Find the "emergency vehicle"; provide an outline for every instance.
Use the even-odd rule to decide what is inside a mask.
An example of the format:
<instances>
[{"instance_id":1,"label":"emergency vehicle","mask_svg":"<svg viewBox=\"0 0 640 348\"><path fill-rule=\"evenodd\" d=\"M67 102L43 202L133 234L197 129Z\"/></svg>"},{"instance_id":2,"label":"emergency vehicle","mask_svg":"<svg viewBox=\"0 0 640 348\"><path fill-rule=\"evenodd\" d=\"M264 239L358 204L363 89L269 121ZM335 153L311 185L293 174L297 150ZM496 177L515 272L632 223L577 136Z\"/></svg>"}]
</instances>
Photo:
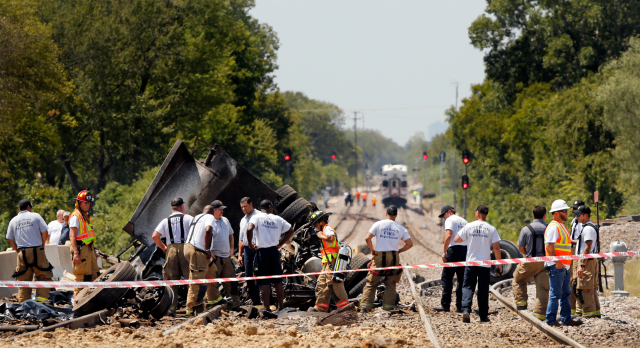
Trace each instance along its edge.
<instances>
[{"instance_id":1,"label":"emergency vehicle","mask_svg":"<svg viewBox=\"0 0 640 348\"><path fill-rule=\"evenodd\" d=\"M382 166L381 170L382 180L380 190L382 203L387 206L392 204L398 206L405 206L407 201L407 166L400 164L388 164Z\"/></svg>"}]
</instances>

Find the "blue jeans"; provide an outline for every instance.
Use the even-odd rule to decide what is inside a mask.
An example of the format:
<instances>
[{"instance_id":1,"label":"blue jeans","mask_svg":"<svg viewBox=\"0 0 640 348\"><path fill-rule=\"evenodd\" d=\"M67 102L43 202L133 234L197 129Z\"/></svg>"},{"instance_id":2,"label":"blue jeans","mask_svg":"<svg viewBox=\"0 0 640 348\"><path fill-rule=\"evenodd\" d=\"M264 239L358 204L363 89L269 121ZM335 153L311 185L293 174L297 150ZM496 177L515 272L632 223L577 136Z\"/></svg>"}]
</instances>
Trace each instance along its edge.
<instances>
[{"instance_id":1,"label":"blue jeans","mask_svg":"<svg viewBox=\"0 0 640 348\"><path fill-rule=\"evenodd\" d=\"M243 250L244 258L244 262L245 276L250 277L254 276L254 251L248 247L244 247ZM253 303L253 305L257 305L261 303L260 299L260 295L258 289L257 284L255 280L248 280L247 283L249 296Z\"/></svg>"},{"instance_id":2,"label":"blue jeans","mask_svg":"<svg viewBox=\"0 0 640 348\"><path fill-rule=\"evenodd\" d=\"M567 324L572 320L571 315L570 297L571 291L570 281L571 277L570 270L564 269L566 268L558 269L555 265L550 267L548 272L549 276L549 284L550 288L549 295L549 300L546 313L546 322L550 325L557 322L558 301L560 304L560 315L562 324Z\"/></svg>"}]
</instances>

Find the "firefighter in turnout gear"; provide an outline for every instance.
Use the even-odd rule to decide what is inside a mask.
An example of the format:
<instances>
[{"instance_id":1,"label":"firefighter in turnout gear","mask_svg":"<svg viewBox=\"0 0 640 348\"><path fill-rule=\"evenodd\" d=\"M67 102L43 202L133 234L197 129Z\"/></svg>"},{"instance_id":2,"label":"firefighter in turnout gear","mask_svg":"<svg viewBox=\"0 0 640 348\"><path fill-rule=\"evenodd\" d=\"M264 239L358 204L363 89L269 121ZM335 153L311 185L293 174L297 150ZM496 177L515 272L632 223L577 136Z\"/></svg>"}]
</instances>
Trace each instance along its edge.
<instances>
[{"instance_id":1,"label":"firefighter in turnout gear","mask_svg":"<svg viewBox=\"0 0 640 348\"><path fill-rule=\"evenodd\" d=\"M53 276L52 267L48 261L45 252L44 243L48 238L48 234L47 225L42 217L38 214L32 211L32 207L31 203L28 199L24 199L19 202L20 213L10 220L7 232L6 237L11 246L17 253L17 266L12 277L19 281L31 281L35 279L37 281L51 281ZM37 288L35 300L42 303L47 303L49 299L50 288ZM17 295L17 299L20 303L31 299L33 289L29 288L20 288Z\"/></svg>"},{"instance_id":2,"label":"firefighter in turnout gear","mask_svg":"<svg viewBox=\"0 0 640 348\"><path fill-rule=\"evenodd\" d=\"M183 198L174 198L171 202L172 214L166 218L161 220L152 235L152 238L156 244L165 254L165 262L163 266L163 278L166 280L180 280L181 278L188 279L190 274L189 269L189 263L184 253L184 246L190 227L193 217L184 213L185 210ZM175 296L169 310L169 316L175 316L178 302L178 286L172 286ZM165 237L165 243L160 239Z\"/></svg>"},{"instance_id":3,"label":"firefighter in turnout gear","mask_svg":"<svg viewBox=\"0 0 640 348\"><path fill-rule=\"evenodd\" d=\"M527 282L534 280L536 287L536 297L533 315L540 320L545 320L549 294L549 279L542 262L530 263L518 264L515 270L512 283L514 298L518 310L526 310L528 303ZM546 207L539 205L533 209L534 221L521 230L518 242L519 250L527 257L540 257L545 256L544 232L547 225L545 222L546 216Z\"/></svg>"},{"instance_id":4,"label":"firefighter in turnout gear","mask_svg":"<svg viewBox=\"0 0 640 348\"><path fill-rule=\"evenodd\" d=\"M340 245L335 231L328 223L329 216L333 213L328 213L320 210L310 213L309 218L311 223L317 231L317 235L322 243L321 251L322 257L323 272L328 271L334 271L335 263L341 261L338 260ZM310 308L310 311L321 312L329 312L329 304L331 297L329 285L333 285L334 292L338 299L337 307L342 308L348 304L348 296L344 286L344 282L337 282L333 280L333 274L321 274L318 278L316 293L317 293L317 299L314 307Z\"/></svg>"},{"instance_id":5,"label":"firefighter in turnout gear","mask_svg":"<svg viewBox=\"0 0 640 348\"><path fill-rule=\"evenodd\" d=\"M570 266L572 278L570 283L572 291L570 299L571 309L571 315L582 315L582 310L581 303L577 301L575 296L576 292L577 282L577 272L578 260L571 260L571 264ZM572 241L571 252L572 255L576 255L577 253L576 247L580 234L582 230L583 226L578 220L576 215L571 222L571 237ZM585 205L584 201L580 200L575 200L572 208L574 215L577 209Z\"/></svg>"},{"instance_id":6,"label":"firefighter in turnout gear","mask_svg":"<svg viewBox=\"0 0 640 348\"><path fill-rule=\"evenodd\" d=\"M97 262L97 255L95 248L96 235L92 225L91 219L88 214L91 207L91 203L95 201L91 194L88 191L84 190L77 194L75 209L69 219L71 248L71 257L73 265L73 273L77 282L89 282L94 280L99 277L99 268ZM76 295L80 292L81 288L74 288L74 294Z\"/></svg>"},{"instance_id":7,"label":"firefighter in turnout gear","mask_svg":"<svg viewBox=\"0 0 640 348\"><path fill-rule=\"evenodd\" d=\"M397 207L391 205L387 207L386 219L376 222L371 228L365 240L372 252L373 258L370 268L377 268L393 266L400 266L400 260L399 254L411 248L413 243L406 229L401 225L395 221L397 214ZM380 281L384 278L385 289L383 299L383 310L391 310L395 309L396 303L396 285L400 280L401 274L401 270L386 270L384 271L371 271L367 276L367 282L364 289L361 304L361 312L369 312L373 308L373 304L377 288ZM399 242L402 240L406 244L399 249ZM375 249L372 243L374 236L376 239L376 244Z\"/></svg>"},{"instance_id":8,"label":"firefighter in turnout gear","mask_svg":"<svg viewBox=\"0 0 640 348\"><path fill-rule=\"evenodd\" d=\"M581 259L576 261L577 265L576 268L577 272L576 297L582 311L583 317L601 317L600 306L598 295L598 275L599 259ZM588 254L597 252L598 235L596 226L590 220L590 215L591 211L588 206L584 205L578 208L575 212L579 222L582 224L582 230L576 248L577 254Z\"/></svg>"}]
</instances>

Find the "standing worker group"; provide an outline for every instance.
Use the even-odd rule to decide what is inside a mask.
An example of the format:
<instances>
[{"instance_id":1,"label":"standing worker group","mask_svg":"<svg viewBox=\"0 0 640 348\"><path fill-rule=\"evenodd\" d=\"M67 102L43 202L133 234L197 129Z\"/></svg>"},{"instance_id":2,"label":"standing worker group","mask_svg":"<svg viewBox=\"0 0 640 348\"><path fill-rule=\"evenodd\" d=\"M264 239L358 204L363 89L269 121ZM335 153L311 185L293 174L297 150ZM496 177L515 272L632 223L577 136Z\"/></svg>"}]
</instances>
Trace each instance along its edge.
<instances>
[{"instance_id":1,"label":"standing worker group","mask_svg":"<svg viewBox=\"0 0 640 348\"><path fill-rule=\"evenodd\" d=\"M501 254L499 244L500 238L495 227L486 222L486 218L489 212L488 206L484 205L479 205L476 209L475 215L477 220L471 223L466 224L458 233L454 240L457 243L468 241L467 250L466 261L478 261L489 260L491 247L493 247L494 253L496 260L501 260ZM490 265L483 265L481 266L469 266L465 267L462 304L463 318L463 322L469 323L474 292L477 284L477 301L478 303L480 322L489 322L488 314L489 308ZM497 264L496 269L498 273L502 272L502 266Z\"/></svg>"},{"instance_id":2,"label":"standing worker group","mask_svg":"<svg viewBox=\"0 0 640 348\"><path fill-rule=\"evenodd\" d=\"M95 201L91 194L87 191L83 189L76 197L75 209L71 215L69 221L69 225L70 229L69 236L71 243L71 256L73 264L73 273L77 282L89 282L94 280L99 277L99 268L97 262L97 253L95 249L96 235L89 214L91 203ZM80 292L81 288L74 288L74 294L76 295Z\"/></svg>"},{"instance_id":3,"label":"standing worker group","mask_svg":"<svg viewBox=\"0 0 640 348\"><path fill-rule=\"evenodd\" d=\"M514 272L512 283L514 298L518 310L526 310L528 305L528 300L527 285L529 281L534 280L536 288L536 298L533 315L540 320L545 320L549 294L549 279L542 262L536 262L534 263L524 263L518 264ZM546 207L539 205L533 209L534 220L522 229L518 241L518 248L527 258L545 256L545 248L544 235L547 224L545 223L546 215Z\"/></svg>"},{"instance_id":4,"label":"standing worker group","mask_svg":"<svg viewBox=\"0 0 640 348\"><path fill-rule=\"evenodd\" d=\"M163 278L166 280L179 280L183 277L189 279L189 264L184 253L184 247L193 217L184 213L185 210L183 198L174 198L171 202L172 213L165 219L161 220L152 235L152 238L156 244L165 254L165 262L163 266ZM178 302L178 286L172 286L174 293L174 298L169 310L169 316L175 316ZM160 239L164 237L166 244Z\"/></svg>"},{"instance_id":5,"label":"standing worker group","mask_svg":"<svg viewBox=\"0 0 640 348\"><path fill-rule=\"evenodd\" d=\"M309 221L317 231L316 235L322 241L321 251L323 272L329 271L333 271L336 262L341 262L338 260L340 247L338 238L334 229L328 224L328 220L331 213L327 213L323 211L316 211L309 214ZM333 285L333 289L336 296L338 298L337 307L341 308L348 305L348 296L344 286L344 281L338 282L333 280L334 274L322 274L318 277L317 286L317 299L314 307L310 308L310 311L323 312L329 312L329 304L331 297L329 285Z\"/></svg>"},{"instance_id":6,"label":"standing worker group","mask_svg":"<svg viewBox=\"0 0 640 348\"><path fill-rule=\"evenodd\" d=\"M572 320L571 313L570 299L571 291L570 281L571 275L570 268L571 260L563 260L561 261L545 261L545 268L549 277L549 286L550 284L549 299L546 315L546 321L548 325L555 326L560 325L557 321L558 303L560 308L561 325L574 326L580 325L582 322L578 320ZM568 210L569 208L564 200L557 200L552 203L550 212L553 213L553 220L547 227L545 231L545 256L567 256L571 255L571 236L564 224L568 219Z\"/></svg>"},{"instance_id":7,"label":"standing worker group","mask_svg":"<svg viewBox=\"0 0 640 348\"><path fill-rule=\"evenodd\" d=\"M19 202L20 213L10 220L7 232L6 237L11 246L17 253L17 266L12 276L18 281L31 281L35 278L36 281L51 281L53 275L52 268L47 259L44 248L45 243L48 238L48 234L47 225L42 217L38 214L32 211L32 207L31 203L28 199L24 199ZM49 301L50 288L36 288L36 301L44 303ZM20 288L17 295L17 301L23 302L31 298L32 288Z\"/></svg>"},{"instance_id":8,"label":"standing worker group","mask_svg":"<svg viewBox=\"0 0 640 348\"><path fill-rule=\"evenodd\" d=\"M373 224L365 240L372 252L373 257L372 268L379 268L400 265L400 253L404 252L410 249L414 245L409 234L405 228L395 221L397 217L397 207L391 205L387 208L386 219ZM378 272L370 271L366 278L367 280L362 296L361 307L361 312L368 312L372 310L377 287L383 277L384 277L385 290L383 298L383 310L393 310L396 305L396 284L399 283L401 270L389 270ZM399 242L402 240L406 244L399 249ZM376 238L375 248L372 243L372 238Z\"/></svg>"},{"instance_id":9,"label":"standing worker group","mask_svg":"<svg viewBox=\"0 0 640 348\"><path fill-rule=\"evenodd\" d=\"M366 207L367 201L367 192L363 192L361 195L364 207L365 205Z\"/></svg>"},{"instance_id":10,"label":"standing worker group","mask_svg":"<svg viewBox=\"0 0 640 348\"><path fill-rule=\"evenodd\" d=\"M467 253L467 242L456 242L455 238L460 230L467 225L467 221L459 216L455 215L456 212L454 207L450 205L445 205L441 210L439 217L445 219L445 237L443 245L444 247L442 258L443 262L465 262ZM453 281L453 277L457 276L456 297L456 302L457 312L462 312L463 283L465 267L443 267L441 278L442 288L441 307L434 309L440 311L449 312L452 299Z\"/></svg>"}]
</instances>

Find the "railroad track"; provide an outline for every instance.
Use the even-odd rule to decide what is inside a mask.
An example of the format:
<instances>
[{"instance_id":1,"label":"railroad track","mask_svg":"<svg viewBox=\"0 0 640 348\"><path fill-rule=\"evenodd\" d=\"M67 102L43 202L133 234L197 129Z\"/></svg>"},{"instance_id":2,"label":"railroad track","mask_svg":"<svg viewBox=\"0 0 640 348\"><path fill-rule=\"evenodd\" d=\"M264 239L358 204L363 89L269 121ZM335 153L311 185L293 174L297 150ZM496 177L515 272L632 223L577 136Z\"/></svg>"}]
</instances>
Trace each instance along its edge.
<instances>
[{"instance_id":1,"label":"railroad track","mask_svg":"<svg viewBox=\"0 0 640 348\"><path fill-rule=\"evenodd\" d=\"M496 299L512 312L517 314L522 320L559 344L565 345L577 348L584 348L586 347L566 335L560 331L542 322L526 311L518 311L515 307L515 305L501 294L500 290L504 288L511 287L511 279L507 279L490 286L490 291ZM442 343L436 334L435 325L425 311L421 295L420 297L412 278L410 269L404 269L407 280L411 286L411 290L420 314L423 323L428 336L432 344L436 347L442 347ZM433 253L440 256L440 254L422 242L413 232L411 223L404 208L401 208L400 211L403 218L403 224L409 233L413 241ZM421 285L422 289L430 287L436 287L441 285L439 280L433 280Z\"/></svg>"},{"instance_id":2,"label":"railroad track","mask_svg":"<svg viewBox=\"0 0 640 348\"><path fill-rule=\"evenodd\" d=\"M346 236L342 237L342 240L346 242L353 234L360 220L360 217L362 212L365 207L365 205L362 205L357 213L355 222L353 226L349 232ZM346 216L346 213L343 215ZM336 229L337 232L337 226L335 229Z\"/></svg>"}]
</instances>

